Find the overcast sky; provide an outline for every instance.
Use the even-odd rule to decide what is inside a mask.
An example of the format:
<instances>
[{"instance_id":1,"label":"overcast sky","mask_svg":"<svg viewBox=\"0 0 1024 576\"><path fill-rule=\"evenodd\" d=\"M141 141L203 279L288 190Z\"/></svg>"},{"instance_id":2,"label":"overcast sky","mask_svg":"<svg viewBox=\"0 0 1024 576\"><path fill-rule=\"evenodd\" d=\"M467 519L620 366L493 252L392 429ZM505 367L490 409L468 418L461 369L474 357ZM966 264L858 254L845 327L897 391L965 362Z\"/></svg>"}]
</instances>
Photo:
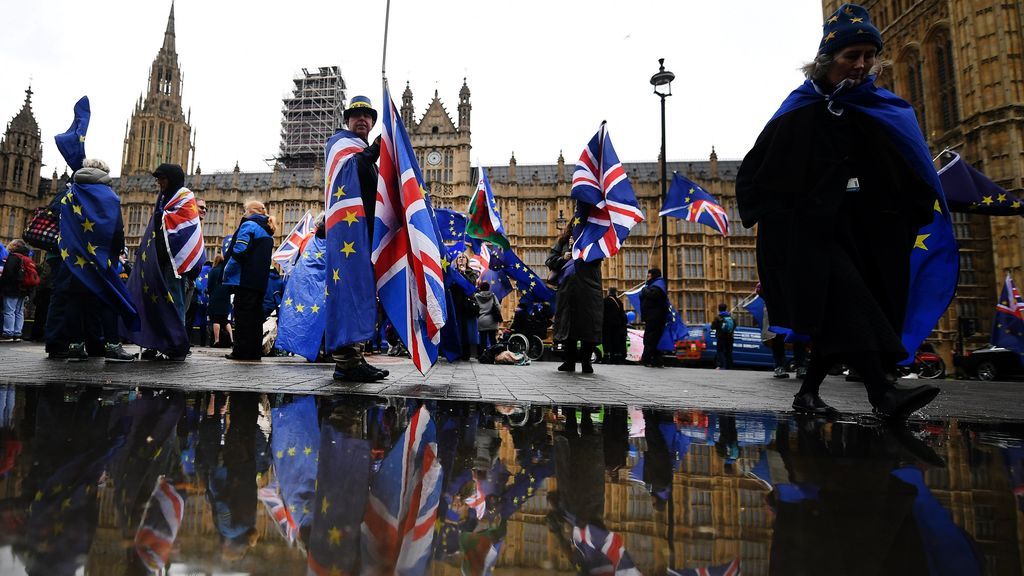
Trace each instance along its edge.
<instances>
[{"instance_id":1,"label":"overcast sky","mask_svg":"<svg viewBox=\"0 0 1024 576\"><path fill-rule=\"evenodd\" d=\"M648 83L661 57L676 77L667 106L667 155L670 160L705 159L714 144L720 159L741 159L783 98L803 80L797 69L817 52L822 18L820 0L789 0L777 3L751 0L514 1L392 0L387 70L398 103L407 80L411 82L418 118L424 112L436 89L454 120L463 76L471 89L473 163L506 164L513 151L519 164L554 163L561 149L571 164L605 118L616 150L623 161L656 161L660 143L659 100ZM302 67L340 66L351 95L366 93L380 110L385 1L217 1L177 0L175 7L177 52L184 77L183 106L197 132L197 159L205 173L231 170L237 161L242 171L269 171L267 161L279 150L282 101ZM171 2L147 0L31 1L1 0L5 31L0 37L0 118L6 124L21 108L29 81L33 89L33 109L43 137L44 176L66 167L53 145L53 136L69 126L74 102L83 94L90 96L93 111L87 154L106 159L119 173L125 128L139 94L146 89L149 68L161 45Z\"/></svg>"}]
</instances>

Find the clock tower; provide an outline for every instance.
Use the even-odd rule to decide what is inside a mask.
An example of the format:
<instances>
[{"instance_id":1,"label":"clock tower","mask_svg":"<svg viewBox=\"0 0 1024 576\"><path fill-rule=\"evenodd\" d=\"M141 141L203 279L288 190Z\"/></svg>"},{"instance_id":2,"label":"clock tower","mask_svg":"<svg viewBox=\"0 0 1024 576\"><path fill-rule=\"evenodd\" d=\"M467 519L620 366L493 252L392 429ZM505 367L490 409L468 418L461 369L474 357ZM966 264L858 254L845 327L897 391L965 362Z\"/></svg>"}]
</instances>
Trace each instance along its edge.
<instances>
[{"instance_id":1,"label":"clock tower","mask_svg":"<svg viewBox=\"0 0 1024 576\"><path fill-rule=\"evenodd\" d=\"M405 122L425 180L435 198L442 200L451 197L458 186L472 184L470 158L471 143L470 136L470 92L465 80L459 93L458 124L454 122L442 103L436 90L433 98L419 121L415 120L412 92L408 84L403 94L400 114Z\"/></svg>"}]
</instances>

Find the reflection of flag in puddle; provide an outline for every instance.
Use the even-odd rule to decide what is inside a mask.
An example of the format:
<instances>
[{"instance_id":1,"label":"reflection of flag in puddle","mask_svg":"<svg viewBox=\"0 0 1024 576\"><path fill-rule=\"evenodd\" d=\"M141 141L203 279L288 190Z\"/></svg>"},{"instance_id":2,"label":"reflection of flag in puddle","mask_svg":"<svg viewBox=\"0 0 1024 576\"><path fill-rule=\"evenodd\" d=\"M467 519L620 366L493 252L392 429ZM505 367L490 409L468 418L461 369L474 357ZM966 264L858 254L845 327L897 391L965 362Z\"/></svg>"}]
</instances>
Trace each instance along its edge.
<instances>
[{"instance_id":1,"label":"reflection of flag in puddle","mask_svg":"<svg viewBox=\"0 0 1024 576\"><path fill-rule=\"evenodd\" d=\"M259 489L258 498L265 505L268 515L272 518L279 533L290 546L295 543L297 532L297 527L282 499L279 490L279 483L272 465L268 472L270 479L267 485Z\"/></svg>"},{"instance_id":2,"label":"reflection of flag in puddle","mask_svg":"<svg viewBox=\"0 0 1024 576\"><path fill-rule=\"evenodd\" d=\"M184 500L163 475L157 481L155 488L146 506L142 521L134 540L135 549L142 562L151 570L156 572L166 566L184 515Z\"/></svg>"}]
</instances>

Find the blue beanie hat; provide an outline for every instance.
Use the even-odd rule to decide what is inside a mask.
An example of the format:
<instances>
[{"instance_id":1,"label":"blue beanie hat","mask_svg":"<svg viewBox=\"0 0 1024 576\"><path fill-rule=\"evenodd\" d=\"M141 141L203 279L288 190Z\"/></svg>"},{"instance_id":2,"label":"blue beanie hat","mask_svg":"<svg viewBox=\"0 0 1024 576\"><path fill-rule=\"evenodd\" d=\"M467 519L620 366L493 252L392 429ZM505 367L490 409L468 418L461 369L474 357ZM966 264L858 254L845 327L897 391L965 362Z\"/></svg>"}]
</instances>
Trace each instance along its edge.
<instances>
[{"instance_id":1,"label":"blue beanie hat","mask_svg":"<svg viewBox=\"0 0 1024 576\"><path fill-rule=\"evenodd\" d=\"M864 7L855 4L845 3L823 23L823 37L819 46L818 54L833 54L847 46L859 43L869 43L874 44L879 52L883 49L883 44L880 32L871 21L868 12Z\"/></svg>"}]
</instances>

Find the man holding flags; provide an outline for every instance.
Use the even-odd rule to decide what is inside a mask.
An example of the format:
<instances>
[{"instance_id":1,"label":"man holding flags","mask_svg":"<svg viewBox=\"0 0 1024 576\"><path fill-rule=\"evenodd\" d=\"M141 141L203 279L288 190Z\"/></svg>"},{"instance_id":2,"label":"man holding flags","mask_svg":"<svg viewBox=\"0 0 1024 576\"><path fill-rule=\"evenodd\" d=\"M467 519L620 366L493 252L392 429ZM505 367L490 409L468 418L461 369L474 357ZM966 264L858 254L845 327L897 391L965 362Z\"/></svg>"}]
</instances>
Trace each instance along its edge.
<instances>
[{"instance_id":1,"label":"man holding flags","mask_svg":"<svg viewBox=\"0 0 1024 576\"><path fill-rule=\"evenodd\" d=\"M371 382L383 379L389 372L369 365L363 358L361 343L374 335L376 323L376 291L370 251L376 204L378 172L375 163L379 156L379 142L368 145L369 134L376 122L378 114L366 96L355 96L343 114L345 128L340 130L327 142L325 169L326 237L327 244L326 295L327 332L326 345L336 363L333 379L348 382Z\"/></svg>"}]
</instances>

